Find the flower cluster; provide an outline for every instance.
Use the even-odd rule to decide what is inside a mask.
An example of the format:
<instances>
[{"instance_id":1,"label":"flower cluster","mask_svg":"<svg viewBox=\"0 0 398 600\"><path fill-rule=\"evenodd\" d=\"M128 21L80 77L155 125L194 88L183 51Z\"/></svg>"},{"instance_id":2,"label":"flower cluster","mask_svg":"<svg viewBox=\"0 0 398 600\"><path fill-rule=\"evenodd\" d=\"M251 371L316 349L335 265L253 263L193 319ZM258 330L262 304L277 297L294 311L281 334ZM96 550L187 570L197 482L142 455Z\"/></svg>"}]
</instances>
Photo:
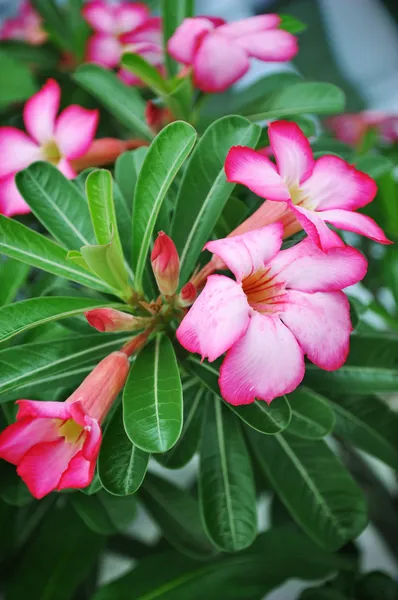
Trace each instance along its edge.
<instances>
[{"instance_id":1,"label":"flower cluster","mask_svg":"<svg viewBox=\"0 0 398 600\"><path fill-rule=\"evenodd\" d=\"M42 19L30 4L29 0L25 0L21 5L17 16L4 21L0 30L0 40L20 40L32 45L42 45L47 39L47 34L42 25Z\"/></svg>"}]
</instances>

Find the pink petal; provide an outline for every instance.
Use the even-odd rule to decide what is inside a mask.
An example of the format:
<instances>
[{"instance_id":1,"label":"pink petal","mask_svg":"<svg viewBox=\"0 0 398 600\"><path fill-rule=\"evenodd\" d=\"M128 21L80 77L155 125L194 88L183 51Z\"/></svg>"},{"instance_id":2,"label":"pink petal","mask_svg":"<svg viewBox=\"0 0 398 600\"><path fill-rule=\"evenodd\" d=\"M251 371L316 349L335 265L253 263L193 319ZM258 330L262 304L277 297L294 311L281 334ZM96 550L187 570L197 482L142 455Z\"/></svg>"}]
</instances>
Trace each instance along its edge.
<instances>
[{"instance_id":1,"label":"pink petal","mask_svg":"<svg viewBox=\"0 0 398 600\"><path fill-rule=\"evenodd\" d=\"M19 464L25 453L35 445L42 442L50 442L59 439L59 435L58 430L54 422L50 419L43 418L25 417L10 425L0 433L0 457L15 465Z\"/></svg>"},{"instance_id":2,"label":"pink petal","mask_svg":"<svg viewBox=\"0 0 398 600\"><path fill-rule=\"evenodd\" d=\"M377 192L377 186L374 180L337 156L323 156L315 162L315 166L312 174L302 187L303 194L308 197L312 207L322 211L330 209L339 208L350 210L354 210L364 206L373 200Z\"/></svg>"},{"instance_id":3,"label":"pink petal","mask_svg":"<svg viewBox=\"0 0 398 600\"><path fill-rule=\"evenodd\" d=\"M268 131L271 145L277 163L278 171L288 185L297 185L307 179L314 169L315 164L310 143L296 123L284 121L277 121L270 124Z\"/></svg>"},{"instance_id":4,"label":"pink petal","mask_svg":"<svg viewBox=\"0 0 398 600\"><path fill-rule=\"evenodd\" d=\"M83 16L90 26L97 32L110 34L115 33L117 28L116 25L114 12L111 6L105 1L95 0L87 3L84 7L82 11Z\"/></svg>"},{"instance_id":5,"label":"pink petal","mask_svg":"<svg viewBox=\"0 0 398 600\"><path fill-rule=\"evenodd\" d=\"M127 85L134 86L139 86L143 85L143 83L141 79L134 74L129 71L126 69L120 69L118 72L118 78L122 81Z\"/></svg>"},{"instance_id":6,"label":"pink petal","mask_svg":"<svg viewBox=\"0 0 398 600\"><path fill-rule=\"evenodd\" d=\"M139 43L143 42L157 44L160 48L162 45L162 21L161 17L151 17L133 31L128 32L119 37L122 44L135 43Z\"/></svg>"},{"instance_id":7,"label":"pink petal","mask_svg":"<svg viewBox=\"0 0 398 600\"><path fill-rule=\"evenodd\" d=\"M163 62L163 50L161 46L157 44L150 42L137 42L126 47L126 51L128 51L141 56L148 62L155 66L159 65L160 66Z\"/></svg>"},{"instance_id":8,"label":"pink petal","mask_svg":"<svg viewBox=\"0 0 398 600\"><path fill-rule=\"evenodd\" d=\"M70 413L69 406L64 402L42 401L23 400L17 400L18 407L17 420L27 417L38 417L51 418L66 420L70 418Z\"/></svg>"},{"instance_id":9,"label":"pink petal","mask_svg":"<svg viewBox=\"0 0 398 600\"><path fill-rule=\"evenodd\" d=\"M219 385L223 398L228 402L234 405L248 404L257 399L265 400L268 404L275 398L294 390L302 380L305 372L304 366L303 353L294 336L279 318L254 312L251 317L249 326L244 336L234 344L227 354L220 371Z\"/></svg>"},{"instance_id":10,"label":"pink petal","mask_svg":"<svg viewBox=\"0 0 398 600\"><path fill-rule=\"evenodd\" d=\"M144 24L150 15L149 7L143 3L136 2L132 3L122 3L115 6L116 19L117 33L121 34L122 33L128 32Z\"/></svg>"},{"instance_id":11,"label":"pink petal","mask_svg":"<svg viewBox=\"0 0 398 600\"><path fill-rule=\"evenodd\" d=\"M270 263L271 273L277 281L283 281L288 288L308 292L325 292L341 290L360 281L365 276L367 269L367 259L357 250L347 246L331 248L328 252L324 252L312 242L310 238L307 238L289 249L282 250Z\"/></svg>"},{"instance_id":12,"label":"pink petal","mask_svg":"<svg viewBox=\"0 0 398 600\"><path fill-rule=\"evenodd\" d=\"M117 38L114 37L105 33L99 33L93 35L87 42L86 60L110 68L114 68L118 66L123 51L123 47Z\"/></svg>"},{"instance_id":13,"label":"pink petal","mask_svg":"<svg viewBox=\"0 0 398 600\"><path fill-rule=\"evenodd\" d=\"M51 442L42 442L32 447L24 456L17 469L17 473L23 480L31 493L35 498L40 499L57 488L63 474L67 469L70 461L79 450L79 446L66 443L63 439Z\"/></svg>"},{"instance_id":14,"label":"pink petal","mask_svg":"<svg viewBox=\"0 0 398 600\"><path fill-rule=\"evenodd\" d=\"M244 50L237 46L235 42L214 32L204 36L195 54L193 62L194 85L205 92L212 93L218 93L224 91L238 80L248 71L250 64L247 54Z\"/></svg>"},{"instance_id":15,"label":"pink petal","mask_svg":"<svg viewBox=\"0 0 398 600\"><path fill-rule=\"evenodd\" d=\"M349 340L352 329L350 318L350 308L348 300L343 292L337 292L308 294L296 291L292 291L287 294L280 317L296 338L304 352L313 363L326 370L334 370L340 368L346 360L349 350Z\"/></svg>"},{"instance_id":16,"label":"pink petal","mask_svg":"<svg viewBox=\"0 0 398 600\"><path fill-rule=\"evenodd\" d=\"M82 451L85 459L89 461L96 461L100 448L102 440L102 434L100 426L97 420L86 416L85 422L86 436Z\"/></svg>"},{"instance_id":17,"label":"pink petal","mask_svg":"<svg viewBox=\"0 0 398 600\"><path fill-rule=\"evenodd\" d=\"M210 19L204 17L186 18L168 41L167 47L169 54L177 61L184 64L189 65L193 63L198 43L206 32L211 31L215 26Z\"/></svg>"},{"instance_id":18,"label":"pink petal","mask_svg":"<svg viewBox=\"0 0 398 600\"><path fill-rule=\"evenodd\" d=\"M57 489L59 491L66 489L74 488L81 489L87 487L92 481L94 476L96 461L89 461L84 458L82 451L79 451L72 459L69 463L67 470L63 474L58 484Z\"/></svg>"},{"instance_id":19,"label":"pink petal","mask_svg":"<svg viewBox=\"0 0 398 600\"><path fill-rule=\"evenodd\" d=\"M275 223L265 227L250 231L241 235L208 242L205 246L205 248L222 259L225 264L234 274L238 282L249 276L259 270L263 269L265 265L278 253L282 244L283 230L283 225L280 223Z\"/></svg>"},{"instance_id":20,"label":"pink petal","mask_svg":"<svg viewBox=\"0 0 398 600\"><path fill-rule=\"evenodd\" d=\"M30 136L37 142L41 144L52 139L54 131L56 115L59 109L61 92L59 84L54 79L49 79L39 92L34 95L26 102L23 112L23 118L26 129Z\"/></svg>"},{"instance_id":21,"label":"pink petal","mask_svg":"<svg viewBox=\"0 0 398 600\"><path fill-rule=\"evenodd\" d=\"M332 210L326 210L318 213L325 221L331 223L336 227L345 230L354 232L367 237L382 244L390 244L392 243L385 235L381 228L377 225L373 219L363 214L340 209L336 209Z\"/></svg>"},{"instance_id":22,"label":"pink petal","mask_svg":"<svg viewBox=\"0 0 398 600\"><path fill-rule=\"evenodd\" d=\"M76 105L70 105L62 112L57 120L55 130L55 139L62 155L69 160L77 159L87 152L95 136L99 117L99 110L88 110Z\"/></svg>"},{"instance_id":23,"label":"pink petal","mask_svg":"<svg viewBox=\"0 0 398 600\"><path fill-rule=\"evenodd\" d=\"M226 177L228 181L242 184L261 197L279 201L290 200L290 195L288 189L284 181L277 171L276 167L269 159L253 149L241 146L235 146L230 149L226 159L225 166Z\"/></svg>"},{"instance_id":24,"label":"pink petal","mask_svg":"<svg viewBox=\"0 0 398 600\"><path fill-rule=\"evenodd\" d=\"M67 178L70 179L74 179L77 175L77 174L70 163L69 163L67 159L64 158L60 160L60 161L57 165L58 170Z\"/></svg>"},{"instance_id":25,"label":"pink petal","mask_svg":"<svg viewBox=\"0 0 398 600\"><path fill-rule=\"evenodd\" d=\"M230 38L239 38L249 34L253 34L277 27L281 23L281 18L276 14L265 14L248 18L225 24L218 28L218 32Z\"/></svg>"},{"instance_id":26,"label":"pink petal","mask_svg":"<svg viewBox=\"0 0 398 600\"><path fill-rule=\"evenodd\" d=\"M270 30L262 32L248 34L237 39L236 43L241 47L252 57L265 61L272 61L281 62L290 61L298 52L298 45L297 38L293 35L283 30Z\"/></svg>"},{"instance_id":27,"label":"pink petal","mask_svg":"<svg viewBox=\"0 0 398 600\"><path fill-rule=\"evenodd\" d=\"M330 229L328 227L324 221L324 212L318 212L304 208L305 207L294 205L292 203L290 207L295 214L299 222L313 242L326 252L331 248L344 245L343 243L336 233Z\"/></svg>"},{"instance_id":28,"label":"pink petal","mask_svg":"<svg viewBox=\"0 0 398 600\"><path fill-rule=\"evenodd\" d=\"M245 295L240 285L225 276L217 275L210 275L207 280L205 287L183 320L177 331L177 339L188 351L201 354L203 360L207 356L210 362L214 361L233 345L245 332L249 322L249 313L250 309Z\"/></svg>"},{"instance_id":29,"label":"pink petal","mask_svg":"<svg viewBox=\"0 0 398 600\"><path fill-rule=\"evenodd\" d=\"M0 178L5 177L25 168L34 162L40 160L42 156L40 147L29 137L21 130L9 126L0 128Z\"/></svg>"},{"instance_id":30,"label":"pink petal","mask_svg":"<svg viewBox=\"0 0 398 600\"><path fill-rule=\"evenodd\" d=\"M18 190L15 181L15 175L11 174L0 179L0 214L10 217L17 215L31 213L30 208Z\"/></svg>"}]
</instances>

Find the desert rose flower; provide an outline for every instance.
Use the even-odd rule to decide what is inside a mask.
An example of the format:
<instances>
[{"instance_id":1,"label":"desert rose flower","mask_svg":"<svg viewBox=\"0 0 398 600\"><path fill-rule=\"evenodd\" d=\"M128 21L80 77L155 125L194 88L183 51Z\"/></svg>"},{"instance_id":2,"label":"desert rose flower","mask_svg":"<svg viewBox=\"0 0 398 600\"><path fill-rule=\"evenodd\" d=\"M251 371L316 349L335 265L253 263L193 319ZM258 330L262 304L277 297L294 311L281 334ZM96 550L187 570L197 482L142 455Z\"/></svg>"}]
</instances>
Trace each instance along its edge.
<instances>
[{"instance_id":1,"label":"desert rose flower","mask_svg":"<svg viewBox=\"0 0 398 600\"><path fill-rule=\"evenodd\" d=\"M146 328L152 321L152 319L143 317L139 317L110 308L104 308L102 309L95 309L85 312L85 316L88 322L92 327L101 332L112 332L135 331Z\"/></svg>"},{"instance_id":2,"label":"desert rose flower","mask_svg":"<svg viewBox=\"0 0 398 600\"><path fill-rule=\"evenodd\" d=\"M225 169L228 181L242 184L267 201L243 224L234 233L241 233L272 222L281 221L285 228L285 237L303 229L319 247L325 250L340 243L338 237L325 223L330 223L336 227L363 235L384 244L390 243L381 229L370 217L353 211L366 205L374 199L378 187L370 177L339 157L326 155L314 161L310 143L295 122L277 121L269 125L269 138L276 165L264 155L250 148L238 146L231 148L226 158Z\"/></svg>"},{"instance_id":3,"label":"desert rose flower","mask_svg":"<svg viewBox=\"0 0 398 600\"><path fill-rule=\"evenodd\" d=\"M381 111L365 111L358 113L349 113L335 116L327 119L326 123L329 128L334 134L336 138L345 143L354 146L360 144L367 132L371 129L375 130L383 143L392 144L398 141L398 115L388 114Z\"/></svg>"},{"instance_id":4,"label":"desert rose flower","mask_svg":"<svg viewBox=\"0 0 398 600\"><path fill-rule=\"evenodd\" d=\"M174 242L164 232L160 232L154 244L151 256L152 269L156 279L159 290L164 295L170 296L174 295L177 289L179 280L179 257Z\"/></svg>"},{"instance_id":5,"label":"desert rose flower","mask_svg":"<svg viewBox=\"0 0 398 600\"><path fill-rule=\"evenodd\" d=\"M222 19L207 17L186 18L168 42L168 51L175 60L187 66L192 67L194 83L198 88L205 92L222 92L238 80L248 71L251 57L266 61L290 61L298 52L297 40L295 36L278 28L281 20L277 14L269 14L252 17L226 24Z\"/></svg>"},{"instance_id":6,"label":"desert rose flower","mask_svg":"<svg viewBox=\"0 0 398 600\"><path fill-rule=\"evenodd\" d=\"M129 362L126 354L122 352L114 352L101 361L69 398L64 402L49 402L22 400L16 402L19 406L16 423L12 424L0 433L0 457L17 466L17 472L26 484L34 497L39 499L53 491L68 488L85 488L91 483L102 438L101 425L111 406L123 387L129 371Z\"/></svg>"},{"instance_id":7,"label":"desert rose flower","mask_svg":"<svg viewBox=\"0 0 398 600\"><path fill-rule=\"evenodd\" d=\"M0 154L2 158L0 164L0 213L9 216L28 213L30 209L21 196L15 184L15 174L36 161L46 161L53 164L68 178L74 178L76 174L70 162L84 155L89 148L95 135L99 114L97 110L88 110L76 105L71 105L65 108L57 118L60 102L60 86L55 80L49 79L39 92L34 95L26 102L23 112L23 119L27 133L13 127L0 127Z\"/></svg>"},{"instance_id":8,"label":"desert rose flower","mask_svg":"<svg viewBox=\"0 0 398 600\"><path fill-rule=\"evenodd\" d=\"M39 14L34 10L29 1L25 1L21 5L17 16L16 17L5 20L0 31L0 40L20 40L32 45L40 45L46 41L48 36L46 31L42 27L42 20Z\"/></svg>"},{"instance_id":9,"label":"desert rose flower","mask_svg":"<svg viewBox=\"0 0 398 600\"><path fill-rule=\"evenodd\" d=\"M308 239L288 249L280 251L284 227L279 222L239 236L208 242L204 247L219 257L235 276L236 281L223 275L212 275L208 277L206 285L177 330L177 338L186 349L212 361L227 353L220 370L219 384L223 399L234 405L249 404L257 398L270 403L274 398L293 391L304 377L304 355L323 370L335 370L343 365L347 357L351 330L349 301L341 290L361 280L366 273L367 263L361 253L350 247L336 247L325 253Z\"/></svg>"}]
</instances>

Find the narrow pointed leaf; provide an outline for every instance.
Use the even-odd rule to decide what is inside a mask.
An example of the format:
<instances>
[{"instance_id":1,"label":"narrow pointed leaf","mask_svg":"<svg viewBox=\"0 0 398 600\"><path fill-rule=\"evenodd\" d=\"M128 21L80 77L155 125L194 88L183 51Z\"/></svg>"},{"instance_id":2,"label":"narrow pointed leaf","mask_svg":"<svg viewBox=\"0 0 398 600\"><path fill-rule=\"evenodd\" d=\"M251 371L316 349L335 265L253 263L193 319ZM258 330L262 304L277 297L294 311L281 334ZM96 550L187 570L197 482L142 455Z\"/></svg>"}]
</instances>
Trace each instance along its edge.
<instances>
[{"instance_id":1,"label":"narrow pointed leaf","mask_svg":"<svg viewBox=\"0 0 398 600\"><path fill-rule=\"evenodd\" d=\"M127 270L123 258L114 239L108 243L101 245L82 246L81 253L84 260L93 272L115 290L115 293L120 292L122 296L128 298L130 293Z\"/></svg>"},{"instance_id":2,"label":"narrow pointed leaf","mask_svg":"<svg viewBox=\"0 0 398 600\"><path fill-rule=\"evenodd\" d=\"M170 57L167 51L167 43L174 33L177 28L185 18L194 17L194 0L176 0L171 4L166 0L162 0L163 33L163 37L166 67L169 78L177 75L180 65Z\"/></svg>"},{"instance_id":3,"label":"narrow pointed leaf","mask_svg":"<svg viewBox=\"0 0 398 600\"><path fill-rule=\"evenodd\" d=\"M122 57L122 61L121 63L123 68L137 76L142 81L158 95L162 96L168 93L167 82L162 77L157 68L152 65L141 56L133 53L125 52Z\"/></svg>"},{"instance_id":4,"label":"narrow pointed leaf","mask_svg":"<svg viewBox=\"0 0 398 600\"><path fill-rule=\"evenodd\" d=\"M304 439L315 440L321 439L330 434L334 427L335 423L335 416L328 403L323 397L309 389L302 386L287 396L288 397L292 412L292 419L289 425L288 432Z\"/></svg>"},{"instance_id":5,"label":"narrow pointed leaf","mask_svg":"<svg viewBox=\"0 0 398 600\"><path fill-rule=\"evenodd\" d=\"M138 176L148 150L146 147L142 147L135 150L125 152L118 157L115 163L115 178L117 183L130 211L132 210L134 194Z\"/></svg>"},{"instance_id":6,"label":"narrow pointed leaf","mask_svg":"<svg viewBox=\"0 0 398 600\"><path fill-rule=\"evenodd\" d=\"M113 198L112 179L111 173L105 169L99 169L89 174L86 180L86 191L90 213L96 239L99 244L109 244L112 231L113 237L113 242L122 255L122 250L119 235Z\"/></svg>"},{"instance_id":7,"label":"narrow pointed leaf","mask_svg":"<svg viewBox=\"0 0 398 600\"><path fill-rule=\"evenodd\" d=\"M136 501L134 497L117 498L103 490L98 493L92 495L80 494L73 494L72 499L72 504L77 513L82 519L89 529L96 533L103 535L110 535L125 531L126 527L133 521L136 513Z\"/></svg>"},{"instance_id":8,"label":"narrow pointed leaf","mask_svg":"<svg viewBox=\"0 0 398 600\"><path fill-rule=\"evenodd\" d=\"M24 263L8 258L0 259L0 279L1 283L0 290L0 306L5 305L13 301L18 293L19 289L25 281L29 273L29 266Z\"/></svg>"},{"instance_id":9,"label":"narrow pointed leaf","mask_svg":"<svg viewBox=\"0 0 398 600\"><path fill-rule=\"evenodd\" d=\"M329 372L319 369L312 365L308 365L306 371L305 384L317 391L324 393L328 393L332 390L333 394L341 394L359 395L388 392L398 392L398 368L393 368L354 366L346 365L336 371Z\"/></svg>"}]
</instances>

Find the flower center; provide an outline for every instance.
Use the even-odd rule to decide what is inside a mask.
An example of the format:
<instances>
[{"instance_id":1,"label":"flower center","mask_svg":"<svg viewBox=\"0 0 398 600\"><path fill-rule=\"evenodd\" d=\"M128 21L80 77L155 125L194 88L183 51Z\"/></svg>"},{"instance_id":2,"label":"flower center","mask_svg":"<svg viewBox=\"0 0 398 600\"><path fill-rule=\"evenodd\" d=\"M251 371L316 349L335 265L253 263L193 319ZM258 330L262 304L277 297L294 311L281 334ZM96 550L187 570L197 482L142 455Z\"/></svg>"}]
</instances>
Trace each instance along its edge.
<instances>
[{"instance_id":1,"label":"flower center","mask_svg":"<svg viewBox=\"0 0 398 600\"><path fill-rule=\"evenodd\" d=\"M248 302L250 306L259 312L276 312L276 304L279 304L283 300L285 288L285 284L275 282L275 278L271 274L269 269L263 269L265 270L260 270L245 278L242 282L242 287L247 297Z\"/></svg>"},{"instance_id":2,"label":"flower center","mask_svg":"<svg viewBox=\"0 0 398 600\"><path fill-rule=\"evenodd\" d=\"M64 437L67 442L71 444L76 444L84 431L84 428L72 419L68 419L68 420L61 423L63 424L59 426L59 432L60 436Z\"/></svg>"},{"instance_id":3,"label":"flower center","mask_svg":"<svg viewBox=\"0 0 398 600\"><path fill-rule=\"evenodd\" d=\"M46 161L54 165L58 165L62 157L61 153L55 141L51 140L42 146L42 150Z\"/></svg>"}]
</instances>

